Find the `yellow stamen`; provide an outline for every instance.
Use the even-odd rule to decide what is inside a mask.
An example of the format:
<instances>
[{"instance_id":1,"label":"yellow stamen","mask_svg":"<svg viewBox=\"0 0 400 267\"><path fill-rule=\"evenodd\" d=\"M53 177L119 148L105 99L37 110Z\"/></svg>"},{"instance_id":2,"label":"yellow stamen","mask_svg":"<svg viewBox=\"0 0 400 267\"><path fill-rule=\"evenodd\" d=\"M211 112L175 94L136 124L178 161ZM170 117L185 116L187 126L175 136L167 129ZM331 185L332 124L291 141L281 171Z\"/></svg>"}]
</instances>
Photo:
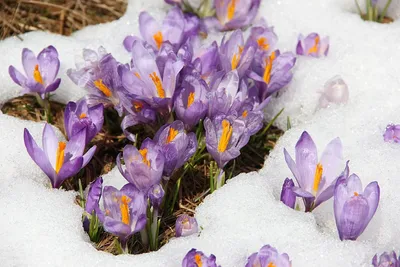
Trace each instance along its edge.
<instances>
[{"instance_id":1,"label":"yellow stamen","mask_svg":"<svg viewBox=\"0 0 400 267\"><path fill-rule=\"evenodd\" d=\"M354 196L358 196L360 195L356 192L354 192Z\"/></svg>"},{"instance_id":2,"label":"yellow stamen","mask_svg":"<svg viewBox=\"0 0 400 267\"><path fill-rule=\"evenodd\" d=\"M267 267L276 267L276 265L274 263L270 262Z\"/></svg>"},{"instance_id":3,"label":"yellow stamen","mask_svg":"<svg viewBox=\"0 0 400 267\"><path fill-rule=\"evenodd\" d=\"M318 35L316 38L315 36L314 45L314 46L309 49L308 54L315 53L319 52L318 51L318 46L320 42L320 39Z\"/></svg>"},{"instance_id":4,"label":"yellow stamen","mask_svg":"<svg viewBox=\"0 0 400 267\"><path fill-rule=\"evenodd\" d=\"M41 74L39 70L39 65L35 65L35 68L33 72L33 77L35 81L41 84L43 84L43 80Z\"/></svg>"},{"instance_id":5,"label":"yellow stamen","mask_svg":"<svg viewBox=\"0 0 400 267\"><path fill-rule=\"evenodd\" d=\"M218 152L222 153L223 152L225 151L229 143L232 133L233 129L229 121L227 120L223 120L222 123L222 132L218 146Z\"/></svg>"},{"instance_id":6,"label":"yellow stamen","mask_svg":"<svg viewBox=\"0 0 400 267\"><path fill-rule=\"evenodd\" d=\"M231 66L232 70L236 69L239 63L241 56L243 52L244 48L243 46L239 46L239 48L238 46L239 52L234 54L231 61Z\"/></svg>"},{"instance_id":7,"label":"yellow stamen","mask_svg":"<svg viewBox=\"0 0 400 267\"><path fill-rule=\"evenodd\" d=\"M263 37L260 37L257 41L258 46L263 50L267 51L269 48L269 46L267 38Z\"/></svg>"},{"instance_id":8,"label":"yellow stamen","mask_svg":"<svg viewBox=\"0 0 400 267\"><path fill-rule=\"evenodd\" d=\"M97 79L99 80L95 80L94 83L95 87L101 91L105 96L110 97L112 96L112 93L110 89L104 84L102 79Z\"/></svg>"},{"instance_id":9,"label":"yellow stamen","mask_svg":"<svg viewBox=\"0 0 400 267\"><path fill-rule=\"evenodd\" d=\"M314 179L313 188L313 192L316 193L318 191L319 185L320 184L323 172L323 168L322 164L318 163L316 167Z\"/></svg>"},{"instance_id":10,"label":"yellow stamen","mask_svg":"<svg viewBox=\"0 0 400 267\"><path fill-rule=\"evenodd\" d=\"M137 78L141 79L141 77L139 73L137 72L134 73L134 74Z\"/></svg>"},{"instance_id":11,"label":"yellow stamen","mask_svg":"<svg viewBox=\"0 0 400 267\"><path fill-rule=\"evenodd\" d=\"M275 50L274 53L273 51L266 61L266 67L264 72L263 79L265 82L265 83L269 84L271 78L271 74L273 62L276 58L276 55Z\"/></svg>"},{"instance_id":12,"label":"yellow stamen","mask_svg":"<svg viewBox=\"0 0 400 267\"><path fill-rule=\"evenodd\" d=\"M195 255L194 259L195 257L195 262L197 266L198 267L202 267L203 265L201 258L201 255L199 254L195 254Z\"/></svg>"},{"instance_id":13,"label":"yellow stamen","mask_svg":"<svg viewBox=\"0 0 400 267\"><path fill-rule=\"evenodd\" d=\"M179 133L178 130L174 129L175 128L170 127L168 135L166 142L167 144L173 141L174 139L178 134Z\"/></svg>"},{"instance_id":14,"label":"yellow stamen","mask_svg":"<svg viewBox=\"0 0 400 267\"><path fill-rule=\"evenodd\" d=\"M194 92L190 92L188 98L187 104L187 108L188 108L193 104L194 100L195 94Z\"/></svg>"},{"instance_id":15,"label":"yellow stamen","mask_svg":"<svg viewBox=\"0 0 400 267\"><path fill-rule=\"evenodd\" d=\"M165 98L165 92L163 88L162 83L159 77L156 73L157 72L153 72L153 73L149 75L153 82L156 88L158 96L161 98Z\"/></svg>"},{"instance_id":16,"label":"yellow stamen","mask_svg":"<svg viewBox=\"0 0 400 267\"><path fill-rule=\"evenodd\" d=\"M86 113L82 113L79 117L80 119L85 118L87 117Z\"/></svg>"},{"instance_id":17,"label":"yellow stamen","mask_svg":"<svg viewBox=\"0 0 400 267\"><path fill-rule=\"evenodd\" d=\"M242 117L245 118L248 116L248 112L246 109L244 112L243 110Z\"/></svg>"},{"instance_id":18,"label":"yellow stamen","mask_svg":"<svg viewBox=\"0 0 400 267\"><path fill-rule=\"evenodd\" d=\"M141 111L141 110L143 107L143 103L142 103L138 101L134 101L133 105L134 105L135 110L140 111Z\"/></svg>"},{"instance_id":19,"label":"yellow stamen","mask_svg":"<svg viewBox=\"0 0 400 267\"><path fill-rule=\"evenodd\" d=\"M128 205L131 201L132 200L128 197L124 195L121 197L120 204L121 220L124 224L129 225L130 223L130 218L129 207Z\"/></svg>"},{"instance_id":20,"label":"yellow stamen","mask_svg":"<svg viewBox=\"0 0 400 267\"><path fill-rule=\"evenodd\" d=\"M139 152L141 155L143 159L142 158L142 162L146 164L146 165L150 167L150 162L147 158L147 152L148 152L147 148L145 148L140 150L139 151Z\"/></svg>"},{"instance_id":21,"label":"yellow stamen","mask_svg":"<svg viewBox=\"0 0 400 267\"><path fill-rule=\"evenodd\" d=\"M236 7L236 1L239 1L237 0L231 0L229 4L228 3L227 13L227 17L228 21L232 20L234 16Z\"/></svg>"},{"instance_id":22,"label":"yellow stamen","mask_svg":"<svg viewBox=\"0 0 400 267\"><path fill-rule=\"evenodd\" d=\"M159 31L153 35L153 38L156 43L158 49L160 49L161 45L163 42L163 36L161 31Z\"/></svg>"},{"instance_id":23,"label":"yellow stamen","mask_svg":"<svg viewBox=\"0 0 400 267\"><path fill-rule=\"evenodd\" d=\"M57 174L58 174L63 165L64 161L64 152L66 147L66 143L64 142L59 142L56 154L56 165L55 170Z\"/></svg>"}]
</instances>

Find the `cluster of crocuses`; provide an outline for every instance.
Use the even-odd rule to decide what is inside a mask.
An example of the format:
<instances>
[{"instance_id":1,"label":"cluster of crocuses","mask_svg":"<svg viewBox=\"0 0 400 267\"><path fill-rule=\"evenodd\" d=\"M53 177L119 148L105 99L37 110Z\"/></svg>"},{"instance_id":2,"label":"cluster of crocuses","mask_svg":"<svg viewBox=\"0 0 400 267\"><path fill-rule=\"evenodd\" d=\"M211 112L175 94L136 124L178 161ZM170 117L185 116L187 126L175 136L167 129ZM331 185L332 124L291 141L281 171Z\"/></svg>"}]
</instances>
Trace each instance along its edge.
<instances>
[{"instance_id":1,"label":"cluster of crocuses","mask_svg":"<svg viewBox=\"0 0 400 267\"><path fill-rule=\"evenodd\" d=\"M336 138L328 144L319 160L316 146L310 135L305 130L302 134L295 147L295 162L285 148L284 153L286 162L292 173L297 183L297 187L292 179L286 178L283 185L281 195L281 201L291 208L296 209L296 197L302 198L306 212L310 212L324 202L333 197L334 199L334 211L336 223L339 234L340 240L355 240L361 235L376 212L379 203L380 195L380 189L377 182L372 182L363 190L360 178L355 174L350 174L349 167L347 162L343 172L339 173L343 163L342 150L342 145L340 139Z\"/></svg>"},{"instance_id":2,"label":"cluster of crocuses","mask_svg":"<svg viewBox=\"0 0 400 267\"><path fill-rule=\"evenodd\" d=\"M383 10L380 11L378 6L379 2L384 2L384 0L365 0L365 14L361 9L358 0L355 0L355 3L360 16L365 20L379 22L383 22L387 13L389 7L392 1L393 0L387 0Z\"/></svg>"}]
</instances>

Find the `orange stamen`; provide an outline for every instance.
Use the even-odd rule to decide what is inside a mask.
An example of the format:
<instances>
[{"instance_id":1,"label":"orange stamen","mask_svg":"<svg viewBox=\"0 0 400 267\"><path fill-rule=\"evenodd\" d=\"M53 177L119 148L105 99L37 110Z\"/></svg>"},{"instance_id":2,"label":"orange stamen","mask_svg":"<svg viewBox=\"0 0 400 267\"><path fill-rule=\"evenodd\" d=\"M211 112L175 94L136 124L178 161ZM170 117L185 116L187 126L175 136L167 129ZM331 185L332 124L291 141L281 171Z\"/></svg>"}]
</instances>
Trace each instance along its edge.
<instances>
[{"instance_id":1,"label":"orange stamen","mask_svg":"<svg viewBox=\"0 0 400 267\"><path fill-rule=\"evenodd\" d=\"M193 104L194 100L195 94L194 92L190 92L188 98L187 104L187 108L188 108Z\"/></svg>"},{"instance_id":2,"label":"orange stamen","mask_svg":"<svg viewBox=\"0 0 400 267\"><path fill-rule=\"evenodd\" d=\"M358 196L360 195L356 192L354 192L354 196Z\"/></svg>"},{"instance_id":3,"label":"orange stamen","mask_svg":"<svg viewBox=\"0 0 400 267\"><path fill-rule=\"evenodd\" d=\"M41 74L39 70L39 65L35 65L35 68L33 72L33 77L35 81L41 84L43 84L43 80Z\"/></svg>"},{"instance_id":4,"label":"orange stamen","mask_svg":"<svg viewBox=\"0 0 400 267\"><path fill-rule=\"evenodd\" d=\"M141 79L141 77L139 73L137 72L134 73L134 74L137 78Z\"/></svg>"},{"instance_id":5,"label":"orange stamen","mask_svg":"<svg viewBox=\"0 0 400 267\"><path fill-rule=\"evenodd\" d=\"M266 59L266 67L264 72L263 79L268 85L269 83L271 78L271 74L273 62L276 58L276 53L274 52L276 51L272 52L270 56Z\"/></svg>"},{"instance_id":6,"label":"orange stamen","mask_svg":"<svg viewBox=\"0 0 400 267\"><path fill-rule=\"evenodd\" d=\"M223 120L222 123L222 132L218 146L218 152L222 153L223 152L226 150L229 143L230 139L231 138L233 129L229 121L227 120Z\"/></svg>"},{"instance_id":7,"label":"orange stamen","mask_svg":"<svg viewBox=\"0 0 400 267\"><path fill-rule=\"evenodd\" d=\"M165 92L163 88L162 83L159 76L155 73L157 72L153 72L153 73L149 75L153 82L156 88L158 96L161 98L165 98Z\"/></svg>"},{"instance_id":8,"label":"orange stamen","mask_svg":"<svg viewBox=\"0 0 400 267\"><path fill-rule=\"evenodd\" d=\"M316 36L314 42L314 46L309 49L308 54L315 53L319 52L318 51L318 46L320 42L320 37L318 36Z\"/></svg>"},{"instance_id":9,"label":"orange stamen","mask_svg":"<svg viewBox=\"0 0 400 267\"><path fill-rule=\"evenodd\" d=\"M79 117L80 119L85 118L87 117L86 113L82 113Z\"/></svg>"},{"instance_id":10,"label":"orange stamen","mask_svg":"<svg viewBox=\"0 0 400 267\"><path fill-rule=\"evenodd\" d=\"M267 267L276 267L276 265L274 263L270 262Z\"/></svg>"},{"instance_id":11,"label":"orange stamen","mask_svg":"<svg viewBox=\"0 0 400 267\"><path fill-rule=\"evenodd\" d=\"M244 112L243 110L242 117L245 118L248 116L248 112L246 109Z\"/></svg>"},{"instance_id":12,"label":"orange stamen","mask_svg":"<svg viewBox=\"0 0 400 267\"><path fill-rule=\"evenodd\" d=\"M146 165L150 167L150 162L147 158L147 154L148 152L147 148L145 148L140 150L139 151L139 152L141 155L143 159L142 158L142 162L146 164Z\"/></svg>"},{"instance_id":13,"label":"orange stamen","mask_svg":"<svg viewBox=\"0 0 400 267\"><path fill-rule=\"evenodd\" d=\"M234 16L236 8L236 1L239 1L237 0L231 0L229 4L228 3L227 13L227 17L228 21L232 20Z\"/></svg>"},{"instance_id":14,"label":"orange stamen","mask_svg":"<svg viewBox=\"0 0 400 267\"><path fill-rule=\"evenodd\" d=\"M203 265L201 258L201 255L199 254L195 254L195 255L194 259L195 257L195 262L198 267L202 267Z\"/></svg>"},{"instance_id":15,"label":"orange stamen","mask_svg":"<svg viewBox=\"0 0 400 267\"><path fill-rule=\"evenodd\" d=\"M236 69L239 63L241 56L243 52L244 48L243 46L239 46L238 49L239 47L239 52L234 54L231 61L231 66L232 70Z\"/></svg>"},{"instance_id":16,"label":"orange stamen","mask_svg":"<svg viewBox=\"0 0 400 267\"><path fill-rule=\"evenodd\" d=\"M63 165L64 161L64 152L66 147L66 143L64 142L59 142L56 154L56 163L55 170L57 174L58 174Z\"/></svg>"},{"instance_id":17,"label":"orange stamen","mask_svg":"<svg viewBox=\"0 0 400 267\"><path fill-rule=\"evenodd\" d=\"M168 135L166 142L167 144L173 141L174 139L178 134L179 133L178 130L174 129L175 128L170 127Z\"/></svg>"},{"instance_id":18,"label":"orange stamen","mask_svg":"<svg viewBox=\"0 0 400 267\"><path fill-rule=\"evenodd\" d=\"M160 49L161 45L163 42L163 36L161 31L159 31L153 35L153 38L156 43L157 48Z\"/></svg>"},{"instance_id":19,"label":"orange stamen","mask_svg":"<svg viewBox=\"0 0 400 267\"><path fill-rule=\"evenodd\" d=\"M132 200L128 197L124 195L121 198L120 202L121 220L124 224L129 225L130 223L130 218L129 207L128 205L131 201Z\"/></svg>"},{"instance_id":20,"label":"orange stamen","mask_svg":"<svg viewBox=\"0 0 400 267\"><path fill-rule=\"evenodd\" d=\"M94 83L95 87L101 91L105 96L110 97L112 96L112 93L110 89L104 84L102 79L97 79L99 80L95 80Z\"/></svg>"},{"instance_id":21,"label":"orange stamen","mask_svg":"<svg viewBox=\"0 0 400 267\"><path fill-rule=\"evenodd\" d=\"M260 37L257 41L258 46L263 50L267 51L269 48L269 46L267 38L263 37Z\"/></svg>"},{"instance_id":22,"label":"orange stamen","mask_svg":"<svg viewBox=\"0 0 400 267\"><path fill-rule=\"evenodd\" d=\"M321 182L323 172L323 168L322 164L318 163L316 167L314 179L313 188L313 192L316 193L318 191L320 182Z\"/></svg>"},{"instance_id":23,"label":"orange stamen","mask_svg":"<svg viewBox=\"0 0 400 267\"><path fill-rule=\"evenodd\" d=\"M133 105L134 105L135 110L140 111L143 107L143 103L142 103L138 101L134 101Z\"/></svg>"}]
</instances>

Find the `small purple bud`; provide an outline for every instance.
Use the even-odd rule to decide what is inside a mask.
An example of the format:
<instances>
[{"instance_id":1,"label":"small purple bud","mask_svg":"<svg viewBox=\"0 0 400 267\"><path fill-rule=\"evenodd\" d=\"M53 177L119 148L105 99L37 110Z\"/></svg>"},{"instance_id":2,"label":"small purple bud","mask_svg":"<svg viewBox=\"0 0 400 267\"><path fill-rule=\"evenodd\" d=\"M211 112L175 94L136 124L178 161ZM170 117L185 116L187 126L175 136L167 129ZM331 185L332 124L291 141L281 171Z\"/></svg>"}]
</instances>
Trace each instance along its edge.
<instances>
[{"instance_id":1,"label":"small purple bud","mask_svg":"<svg viewBox=\"0 0 400 267\"><path fill-rule=\"evenodd\" d=\"M197 220L193 217L189 216L186 214L182 214L177 218L175 226L176 230L176 237L184 236L188 236L190 235L198 232L198 227Z\"/></svg>"},{"instance_id":2,"label":"small purple bud","mask_svg":"<svg viewBox=\"0 0 400 267\"><path fill-rule=\"evenodd\" d=\"M384 135L383 135L385 143L386 142L391 142L400 143L400 125L389 124L386 128Z\"/></svg>"},{"instance_id":3,"label":"small purple bud","mask_svg":"<svg viewBox=\"0 0 400 267\"><path fill-rule=\"evenodd\" d=\"M372 265L375 267L399 267L400 265L400 259L399 259L394 251L393 251L389 253L385 252L383 253L379 256L379 260L378 262L378 257L377 253L373 258L372 261Z\"/></svg>"},{"instance_id":4,"label":"small purple bud","mask_svg":"<svg viewBox=\"0 0 400 267\"><path fill-rule=\"evenodd\" d=\"M150 189L148 195L150 199L151 203L154 208L158 208L160 206L164 196L165 192L163 188L160 184L156 184Z\"/></svg>"},{"instance_id":5,"label":"small purple bud","mask_svg":"<svg viewBox=\"0 0 400 267\"><path fill-rule=\"evenodd\" d=\"M205 267L221 267L216 265L216 256L212 254L208 257L202 252L197 250L193 248L187 253L182 262L182 267L196 267L194 266L200 267L198 266Z\"/></svg>"},{"instance_id":6,"label":"small purple bud","mask_svg":"<svg viewBox=\"0 0 400 267\"><path fill-rule=\"evenodd\" d=\"M280 254L279 253L275 248L270 246L271 245L266 245L262 247L258 253L253 253L248 259L247 263L244 267L250 267L257 266L270 267L274 266L275 267L289 267L291 266L291 262L288 255L286 253Z\"/></svg>"},{"instance_id":7,"label":"small purple bud","mask_svg":"<svg viewBox=\"0 0 400 267\"><path fill-rule=\"evenodd\" d=\"M281 194L280 200L287 206L293 209L294 209L296 200L296 196L294 192L292 190L294 186L294 183L292 179L286 178L283 184Z\"/></svg>"},{"instance_id":8,"label":"small purple bud","mask_svg":"<svg viewBox=\"0 0 400 267\"><path fill-rule=\"evenodd\" d=\"M348 102L349 96L349 92L347 84L344 81L340 76L335 76L326 82L324 86L324 91L323 91L319 100L319 107L324 108L326 108L329 104L330 103L340 104L344 104Z\"/></svg>"}]
</instances>

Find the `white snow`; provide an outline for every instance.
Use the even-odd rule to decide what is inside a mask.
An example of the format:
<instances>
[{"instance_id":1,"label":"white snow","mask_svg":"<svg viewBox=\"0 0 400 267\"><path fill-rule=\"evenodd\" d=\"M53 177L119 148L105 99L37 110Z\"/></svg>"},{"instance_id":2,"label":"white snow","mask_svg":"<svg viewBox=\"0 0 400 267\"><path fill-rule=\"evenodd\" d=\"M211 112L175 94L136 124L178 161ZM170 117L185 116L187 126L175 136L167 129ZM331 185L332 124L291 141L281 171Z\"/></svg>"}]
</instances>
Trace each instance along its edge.
<instances>
[{"instance_id":1,"label":"white snow","mask_svg":"<svg viewBox=\"0 0 400 267\"><path fill-rule=\"evenodd\" d=\"M330 36L331 48L328 57L316 59L302 57L298 59L292 84L268 107L268 115L273 116L284 106L285 110L276 124L286 130L286 117L290 116L293 128L285 133L259 173L242 174L230 180L226 186L209 196L197 210L196 218L203 229L201 234L172 240L157 252L140 255L113 256L95 249L81 228L81 209L73 204L75 195L71 192L49 189L46 185L46 177L28 156L23 143L23 128L27 127L36 139L40 141L43 124L23 121L0 114L0 241L0 258L2 266L122 266L167 267L178 266L187 251L193 247L216 255L218 263L225 267L239 267L244 265L248 256L267 243L288 254L294 266L369 266L374 254L387 250L399 250L400 229L397 225L400 181L400 145L383 142L382 134L388 122L399 123L400 105L400 20L388 25L362 21L357 14L353 1L343 0L263 0L260 12L275 29L280 39L278 45L281 50L294 50L299 33L307 34L313 31ZM293 154L295 143L303 130L307 130L315 140L320 152L331 139L339 135L343 143L345 159L350 159L350 170L360 176L364 184L377 179L381 188L381 200L376 216L357 241L340 241L337 234L331 200L318 208L311 214L291 210L279 202L280 189L284 179L291 174L283 158L283 147ZM84 47L96 48L101 44L123 62L129 62L129 54L123 50L122 41L126 34L138 33L137 17L140 10L147 10L161 20L167 8L161 0L131 1L126 15L118 21L102 25L90 26L68 37L38 32L22 34L23 42L14 37L0 42L2 61L0 68L0 103L18 95L19 89L8 76L8 66L12 64L20 69L21 48L28 47L37 53L44 47L51 44L56 46L60 54L62 84L55 97L61 101L75 100L86 93L70 82L65 70L74 66L75 58ZM349 86L350 96L347 104L315 111L325 81L339 74ZM124 180L116 169L104 176L105 184L122 185ZM400 1L393 1L389 16L400 18Z\"/></svg>"}]
</instances>

